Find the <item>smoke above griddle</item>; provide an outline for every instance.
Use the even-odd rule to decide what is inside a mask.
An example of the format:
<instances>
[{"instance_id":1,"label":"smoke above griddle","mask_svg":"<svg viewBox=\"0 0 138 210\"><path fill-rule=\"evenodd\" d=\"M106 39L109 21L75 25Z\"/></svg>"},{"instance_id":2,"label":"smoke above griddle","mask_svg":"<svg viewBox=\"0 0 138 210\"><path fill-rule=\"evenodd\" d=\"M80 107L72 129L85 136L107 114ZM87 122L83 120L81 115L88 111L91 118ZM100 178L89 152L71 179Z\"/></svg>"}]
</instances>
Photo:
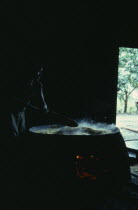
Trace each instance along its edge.
<instances>
[{"instance_id":1,"label":"smoke above griddle","mask_svg":"<svg viewBox=\"0 0 138 210\"><path fill-rule=\"evenodd\" d=\"M29 130L32 132L44 134L62 135L100 135L107 134L115 132L117 128L116 128L115 124L111 124L96 122L92 120L88 119L83 119L79 120L76 120L78 124L78 127L73 127L58 125L46 125L34 127Z\"/></svg>"},{"instance_id":2,"label":"smoke above griddle","mask_svg":"<svg viewBox=\"0 0 138 210\"><path fill-rule=\"evenodd\" d=\"M79 120L77 120L77 121L80 127L84 127L84 126L88 127L92 128L91 127L95 129L105 129L109 130L113 132L117 129L115 124L111 123L113 124L109 124L101 122L97 122L90 119L84 119L86 118Z\"/></svg>"}]
</instances>

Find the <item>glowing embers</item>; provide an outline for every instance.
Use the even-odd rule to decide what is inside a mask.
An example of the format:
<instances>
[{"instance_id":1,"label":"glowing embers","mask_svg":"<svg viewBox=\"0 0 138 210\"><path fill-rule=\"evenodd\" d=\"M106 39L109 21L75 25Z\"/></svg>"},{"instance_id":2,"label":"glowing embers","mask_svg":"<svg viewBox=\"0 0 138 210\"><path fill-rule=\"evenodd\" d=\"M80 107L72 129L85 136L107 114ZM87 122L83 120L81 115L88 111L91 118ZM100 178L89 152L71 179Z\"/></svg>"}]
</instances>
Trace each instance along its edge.
<instances>
[{"instance_id":1,"label":"glowing embers","mask_svg":"<svg viewBox=\"0 0 138 210\"><path fill-rule=\"evenodd\" d=\"M76 176L80 178L92 180L96 180L100 178L104 178L106 175L110 175L111 171L110 163L109 158L108 156L104 157L102 155L94 154L81 154L83 153L76 155L75 160L75 172Z\"/></svg>"}]
</instances>

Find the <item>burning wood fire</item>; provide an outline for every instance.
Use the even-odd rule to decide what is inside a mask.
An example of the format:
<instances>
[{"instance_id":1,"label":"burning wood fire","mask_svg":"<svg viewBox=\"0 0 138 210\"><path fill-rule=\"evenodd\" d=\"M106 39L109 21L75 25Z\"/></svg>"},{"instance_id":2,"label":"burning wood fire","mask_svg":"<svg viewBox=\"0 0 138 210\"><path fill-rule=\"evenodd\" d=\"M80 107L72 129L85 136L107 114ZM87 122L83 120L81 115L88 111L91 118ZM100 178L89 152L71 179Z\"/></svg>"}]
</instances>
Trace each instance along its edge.
<instances>
[{"instance_id":1,"label":"burning wood fire","mask_svg":"<svg viewBox=\"0 0 138 210\"><path fill-rule=\"evenodd\" d=\"M75 172L77 177L92 180L97 180L98 176L101 175L108 175L111 171L111 169L109 165L107 166L101 167L104 158L96 156L97 155L92 155L80 154L82 155L77 155L75 158ZM99 166L100 164L100 168Z\"/></svg>"}]
</instances>

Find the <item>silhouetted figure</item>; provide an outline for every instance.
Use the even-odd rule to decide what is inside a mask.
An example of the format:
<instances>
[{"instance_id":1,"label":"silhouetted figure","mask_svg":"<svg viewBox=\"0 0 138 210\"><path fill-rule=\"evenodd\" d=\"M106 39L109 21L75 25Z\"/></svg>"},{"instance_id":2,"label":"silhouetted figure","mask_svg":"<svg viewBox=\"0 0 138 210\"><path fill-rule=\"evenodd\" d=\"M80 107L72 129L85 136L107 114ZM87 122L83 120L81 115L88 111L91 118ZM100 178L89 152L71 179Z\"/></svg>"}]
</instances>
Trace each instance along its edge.
<instances>
[{"instance_id":1,"label":"silhouetted figure","mask_svg":"<svg viewBox=\"0 0 138 210\"><path fill-rule=\"evenodd\" d=\"M21 79L15 77L15 80L12 80L12 84L10 84L7 88L8 90L3 91L0 114L1 120L1 131L4 136L18 136L24 134L27 130L25 113L27 108L32 109L39 112L47 113L48 109L47 105L45 101L43 90L43 85L41 81L41 79L44 69L42 68L36 72L33 76L29 78L29 73L25 76L27 77L22 77L23 75L21 74ZM33 99L36 97L39 103L34 106L31 103ZM6 89L6 87L3 88Z\"/></svg>"},{"instance_id":2,"label":"silhouetted figure","mask_svg":"<svg viewBox=\"0 0 138 210\"><path fill-rule=\"evenodd\" d=\"M9 135L12 136L16 136L21 135L25 133L27 129L26 124L25 113L27 108L29 108L33 109L37 111L42 111L46 113L48 112L48 108L46 103L45 100L43 90L43 85L41 81L41 76L43 72L43 68L39 69L41 70L38 70L32 78L32 79L22 86L22 88L21 93L19 90L19 94L21 95L14 96L11 100L11 103L9 123ZM39 106L37 107L31 105L31 103L34 97L38 97L37 98L39 102Z\"/></svg>"},{"instance_id":3,"label":"silhouetted figure","mask_svg":"<svg viewBox=\"0 0 138 210\"><path fill-rule=\"evenodd\" d=\"M15 82L13 79L11 85L8 90L4 96L3 94L3 105L0 110L2 112L0 113L2 124L1 128L3 136L17 136L24 135L28 131L29 127L27 127L26 116L26 111L28 110L32 111L33 109L33 116L37 115L36 120L37 122L28 126L33 126L45 124L50 123L66 125L71 126L77 126L77 123L75 121L55 112L51 111L52 110L49 111L44 95L42 79L44 71L43 67L40 68L40 69L35 72L35 74L30 75L30 72L22 74L21 75L20 80L19 77L15 75ZM28 120L31 122L31 119Z\"/></svg>"}]
</instances>

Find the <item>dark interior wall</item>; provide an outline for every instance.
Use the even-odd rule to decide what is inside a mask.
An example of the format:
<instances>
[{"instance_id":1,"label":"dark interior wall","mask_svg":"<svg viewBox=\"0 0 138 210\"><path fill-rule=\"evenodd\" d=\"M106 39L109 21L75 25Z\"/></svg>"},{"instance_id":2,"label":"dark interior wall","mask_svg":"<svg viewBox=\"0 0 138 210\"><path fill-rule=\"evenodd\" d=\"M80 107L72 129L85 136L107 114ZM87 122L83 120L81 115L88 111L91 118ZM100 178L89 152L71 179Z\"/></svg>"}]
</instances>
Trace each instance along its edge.
<instances>
[{"instance_id":1,"label":"dark interior wall","mask_svg":"<svg viewBox=\"0 0 138 210\"><path fill-rule=\"evenodd\" d=\"M64 11L60 5L45 5L37 4L17 5L11 5L4 3L2 17L4 21L2 33L1 62L1 67L2 71L6 70L6 74L10 81L10 75L18 77L18 72L23 71L27 73L36 66L40 64L48 65L48 69L46 73L45 86L46 98L49 108L72 117L90 117L98 121L115 122L117 86L118 47L122 45L137 45L137 25L135 17L127 18L122 15L122 10L118 10L117 6L113 11L113 8L107 9L106 5L98 4L91 7L87 4L69 5L63 5Z\"/></svg>"}]
</instances>

